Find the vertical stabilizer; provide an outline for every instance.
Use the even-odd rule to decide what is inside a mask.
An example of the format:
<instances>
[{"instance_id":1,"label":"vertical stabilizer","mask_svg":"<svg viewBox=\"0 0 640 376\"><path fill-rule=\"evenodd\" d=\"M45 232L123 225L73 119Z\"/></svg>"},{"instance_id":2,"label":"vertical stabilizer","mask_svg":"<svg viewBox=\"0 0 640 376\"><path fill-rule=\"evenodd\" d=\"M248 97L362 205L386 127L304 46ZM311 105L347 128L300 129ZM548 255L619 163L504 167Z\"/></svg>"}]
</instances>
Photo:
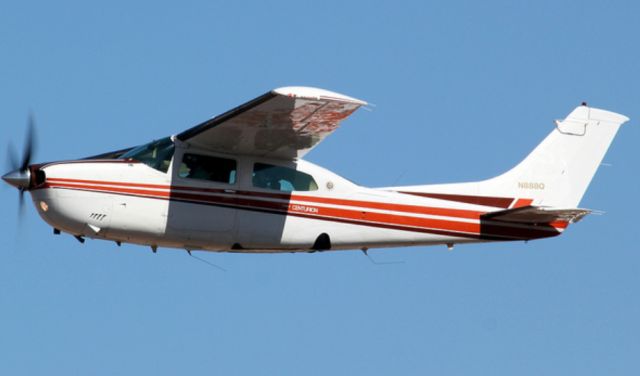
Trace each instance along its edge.
<instances>
[{"instance_id":1,"label":"vertical stabilizer","mask_svg":"<svg viewBox=\"0 0 640 376\"><path fill-rule=\"evenodd\" d=\"M563 208L572 208L577 207L603 158L621 125L630 119L623 115L582 105L574 109L564 120L556 121L556 127L523 161L502 175L480 182L402 187L394 189L406 192L442 193L475 196L525 198L533 205Z\"/></svg>"}]
</instances>

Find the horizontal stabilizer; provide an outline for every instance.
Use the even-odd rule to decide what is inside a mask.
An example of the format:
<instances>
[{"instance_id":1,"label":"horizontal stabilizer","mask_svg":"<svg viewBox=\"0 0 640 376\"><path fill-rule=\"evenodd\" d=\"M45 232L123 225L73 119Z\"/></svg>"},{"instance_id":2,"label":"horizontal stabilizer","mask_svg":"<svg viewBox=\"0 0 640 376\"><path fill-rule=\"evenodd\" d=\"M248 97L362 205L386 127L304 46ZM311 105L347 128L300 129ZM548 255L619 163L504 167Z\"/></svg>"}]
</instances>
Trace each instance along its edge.
<instances>
[{"instance_id":1,"label":"horizontal stabilizer","mask_svg":"<svg viewBox=\"0 0 640 376\"><path fill-rule=\"evenodd\" d=\"M588 209L573 208L567 209L561 209L537 206L525 206L523 207L493 212L482 215L480 219L489 219L498 221L533 224L537 224L550 223L556 221L564 221L570 223L576 223L592 211Z\"/></svg>"}]
</instances>

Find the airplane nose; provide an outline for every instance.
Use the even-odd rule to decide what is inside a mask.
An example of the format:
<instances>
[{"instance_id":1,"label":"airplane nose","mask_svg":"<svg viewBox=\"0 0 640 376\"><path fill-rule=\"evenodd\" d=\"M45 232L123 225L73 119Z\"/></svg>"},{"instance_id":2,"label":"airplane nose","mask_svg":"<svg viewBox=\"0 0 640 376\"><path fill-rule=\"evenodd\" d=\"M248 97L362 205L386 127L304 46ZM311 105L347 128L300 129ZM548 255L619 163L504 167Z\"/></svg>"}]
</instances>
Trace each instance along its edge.
<instances>
[{"instance_id":1,"label":"airplane nose","mask_svg":"<svg viewBox=\"0 0 640 376\"><path fill-rule=\"evenodd\" d=\"M29 169L22 170L18 169L8 173L2 176L2 179L7 183L19 189L24 190L29 188L31 178L31 174Z\"/></svg>"}]
</instances>

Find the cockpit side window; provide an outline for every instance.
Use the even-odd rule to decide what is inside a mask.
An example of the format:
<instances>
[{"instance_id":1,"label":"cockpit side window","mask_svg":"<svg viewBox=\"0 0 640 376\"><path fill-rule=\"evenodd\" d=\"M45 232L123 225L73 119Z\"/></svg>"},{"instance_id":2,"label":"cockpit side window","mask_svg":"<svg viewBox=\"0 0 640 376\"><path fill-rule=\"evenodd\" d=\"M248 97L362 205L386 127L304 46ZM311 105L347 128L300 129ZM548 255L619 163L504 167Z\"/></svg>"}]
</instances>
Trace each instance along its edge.
<instances>
[{"instance_id":1,"label":"cockpit side window","mask_svg":"<svg viewBox=\"0 0 640 376\"><path fill-rule=\"evenodd\" d=\"M132 159L143 163L155 169L165 173L168 171L174 152L174 142L168 137L139 146L129 151L121 156L120 159Z\"/></svg>"},{"instance_id":2,"label":"cockpit side window","mask_svg":"<svg viewBox=\"0 0 640 376\"><path fill-rule=\"evenodd\" d=\"M237 171L236 166L236 161L231 159L187 153L183 155L182 162L178 171L178 175L183 178L200 179L229 184L235 184Z\"/></svg>"},{"instance_id":3,"label":"cockpit side window","mask_svg":"<svg viewBox=\"0 0 640 376\"><path fill-rule=\"evenodd\" d=\"M254 187L282 191L288 192L295 191L313 191L319 188L313 177L310 175L292 168L260 163L254 163L252 182Z\"/></svg>"}]
</instances>

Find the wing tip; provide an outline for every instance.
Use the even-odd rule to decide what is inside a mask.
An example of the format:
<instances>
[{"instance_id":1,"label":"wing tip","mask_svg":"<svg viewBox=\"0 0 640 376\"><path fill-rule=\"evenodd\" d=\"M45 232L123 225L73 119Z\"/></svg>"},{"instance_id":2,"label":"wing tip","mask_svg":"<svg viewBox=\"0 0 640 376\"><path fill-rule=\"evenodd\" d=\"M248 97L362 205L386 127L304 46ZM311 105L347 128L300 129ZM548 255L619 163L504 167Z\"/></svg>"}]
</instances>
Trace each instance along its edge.
<instances>
[{"instance_id":1,"label":"wing tip","mask_svg":"<svg viewBox=\"0 0 640 376\"><path fill-rule=\"evenodd\" d=\"M363 106L367 105L367 102L335 92L323 89L313 87L295 86L289 86L287 87L282 87L272 90L272 93L285 96L314 99L326 99L354 103Z\"/></svg>"}]
</instances>

